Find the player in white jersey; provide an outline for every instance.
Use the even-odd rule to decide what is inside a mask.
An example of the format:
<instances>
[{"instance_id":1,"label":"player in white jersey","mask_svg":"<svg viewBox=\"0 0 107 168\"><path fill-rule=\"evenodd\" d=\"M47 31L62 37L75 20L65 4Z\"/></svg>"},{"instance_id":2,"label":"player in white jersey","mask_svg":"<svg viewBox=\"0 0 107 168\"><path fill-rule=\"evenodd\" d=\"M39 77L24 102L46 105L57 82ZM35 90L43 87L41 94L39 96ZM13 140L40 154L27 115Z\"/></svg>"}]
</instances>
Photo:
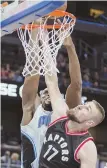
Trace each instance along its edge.
<instances>
[{"instance_id":1,"label":"player in white jersey","mask_svg":"<svg viewBox=\"0 0 107 168\"><path fill-rule=\"evenodd\" d=\"M33 76L29 76L25 78L24 85L22 93L22 99L23 115L21 127L22 139L22 160L24 168L33 167L38 168L38 161L42 145L47 127L51 120L51 116L52 110L50 99L47 89L44 90L40 92L40 99L37 94L39 81L39 75L35 75ZM75 49L74 45L71 38L67 37L64 42L64 44L66 47L68 53L69 59L69 66L70 78L72 79L66 93L66 102L70 109L71 108L75 107L77 104L81 103L80 100L82 87L81 86L81 77L80 68ZM34 38L36 34L36 29L32 34L33 38Z\"/></svg>"}]
</instances>

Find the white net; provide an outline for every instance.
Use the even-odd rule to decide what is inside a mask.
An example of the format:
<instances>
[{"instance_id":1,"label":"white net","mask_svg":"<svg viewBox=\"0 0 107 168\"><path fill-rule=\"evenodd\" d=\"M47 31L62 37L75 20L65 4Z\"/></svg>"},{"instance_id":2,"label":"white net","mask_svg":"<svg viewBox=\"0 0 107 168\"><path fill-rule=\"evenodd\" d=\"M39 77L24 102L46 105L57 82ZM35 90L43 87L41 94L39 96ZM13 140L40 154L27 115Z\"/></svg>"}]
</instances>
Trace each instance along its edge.
<instances>
[{"instance_id":1,"label":"white net","mask_svg":"<svg viewBox=\"0 0 107 168\"><path fill-rule=\"evenodd\" d=\"M19 28L18 31L18 35L20 40L21 40L26 56L26 62L23 71L23 76L30 75L34 75L38 74L43 75L47 74L51 75L53 73L57 71L58 73L58 69L56 68L57 64L56 59L58 52L58 51L63 43L65 38L71 34L73 30L73 28L75 24L75 20L74 20L70 17L66 15L62 18L60 28L58 29L56 29L57 19L55 16L53 20L54 22L51 27L51 29L47 30L45 25L47 25L49 21L50 17L51 16L46 17L45 19L41 19L36 29L36 33L34 35L34 23L31 24L30 29L28 25L27 24L23 30L23 28Z\"/></svg>"}]
</instances>

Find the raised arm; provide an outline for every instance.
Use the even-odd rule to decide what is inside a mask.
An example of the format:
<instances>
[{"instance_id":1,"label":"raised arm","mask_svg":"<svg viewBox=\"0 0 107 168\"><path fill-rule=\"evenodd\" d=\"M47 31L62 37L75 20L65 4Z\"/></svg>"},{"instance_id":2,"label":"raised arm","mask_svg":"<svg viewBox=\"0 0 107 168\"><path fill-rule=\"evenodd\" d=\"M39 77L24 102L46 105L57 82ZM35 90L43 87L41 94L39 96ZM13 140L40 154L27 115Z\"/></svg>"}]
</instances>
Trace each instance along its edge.
<instances>
[{"instance_id":1,"label":"raised arm","mask_svg":"<svg viewBox=\"0 0 107 168\"><path fill-rule=\"evenodd\" d=\"M23 114L22 121L22 125L26 125L31 121L33 113L35 109L35 102L37 94L39 79L39 75L35 75L37 76L32 76L32 77L30 76L25 78L24 84L22 92L22 102Z\"/></svg>"},{"instance_id":2,"label":"raised arm","mask_svg":"<svg viewBox=\"0 0 107 168\"><path fill-rule=\"evenodd\" d=\"M22 121L22 125L27 125L30 121L32 118L33 113L36 107L35 106L35 102L36 104L35 100L38 99L37 95L39 80L39 75L36 75L32 76L27 76L25 79L23 88L22 93L22 102L23 114ZM35 29L34 31L33 29L31 36L33 40L35 40L37 33L37 29ZM30 45L33 45L31 41L29 41Z\"/></svg>"},{"instance_id":3,"label":"raised arm","mask_svg":"<svg viewBox=\"0 0 107 168\"><path fill-rule=\"evenodd\" d=\"M45 79L48 90L50 97L52 106L53 112L51 119L51 121L53 121L63 116L66 116L66 113L68 109L68 107L64 100L64 99L61 94L58 86L58 81L57 74L53 74L52 76L46 75L45 74Z\"/></svg>"},{"instance_id":4,"label":"raised arm","mask_svg":"<svg viewBox=\"0 0 107 168\"><path fill-rule=\"evenodd\" d=\"M68 53L69 61L69 71L71 82L67 89L66 94L66 102L69 107L69 108L73 108L78 105L81 104L81 100L82 84L81 73L79 61L76 53L75 47L72 40L70 36L66 38L64 42L64 44L66 47Z\"/></svg>"}]
</instances>

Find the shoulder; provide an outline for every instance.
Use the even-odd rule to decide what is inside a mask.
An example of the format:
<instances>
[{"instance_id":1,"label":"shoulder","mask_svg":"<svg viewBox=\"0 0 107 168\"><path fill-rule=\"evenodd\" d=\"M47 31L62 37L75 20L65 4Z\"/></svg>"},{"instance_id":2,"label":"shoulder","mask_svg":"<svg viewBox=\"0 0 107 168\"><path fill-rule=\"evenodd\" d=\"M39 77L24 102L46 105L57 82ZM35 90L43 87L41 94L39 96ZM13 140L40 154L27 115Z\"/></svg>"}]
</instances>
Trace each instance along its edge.
<instances>
[{"instance_id":1,"label":"shoulder","mask_svg":"<svg viewBox=\"0 0 107 168\"><path fill-rule=\"evenodd\" d=\"M87 162L85 161L88 161L92 163L96 162L94 163L96 163L97 157L97 151L95 143L92 141L87 141L82 147L79 151L77 157L79 160Z\"/></svg>"}]
</instances>

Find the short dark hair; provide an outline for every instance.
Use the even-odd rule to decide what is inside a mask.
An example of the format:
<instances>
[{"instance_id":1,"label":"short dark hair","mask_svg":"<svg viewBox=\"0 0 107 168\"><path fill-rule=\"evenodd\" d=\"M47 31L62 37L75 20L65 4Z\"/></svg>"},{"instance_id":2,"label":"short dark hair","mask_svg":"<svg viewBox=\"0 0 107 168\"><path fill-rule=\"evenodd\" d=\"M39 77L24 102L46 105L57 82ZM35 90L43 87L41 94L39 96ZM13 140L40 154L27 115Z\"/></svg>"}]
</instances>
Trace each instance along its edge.
<instances>
[{"instance_id":1,"label":"short dark hair","mask_svg":"<svg viewBox=\"0 0 107 168\"><path fill-rule=\"evenodd\" d=\"M99 103L95 100L93 100L93 101L100 113L101 115L102 113L102 117L100 121L101 122L104 120L105 116L105 111L103 107L102 107L100 103Z\"/></svg>"}]
</instances>

